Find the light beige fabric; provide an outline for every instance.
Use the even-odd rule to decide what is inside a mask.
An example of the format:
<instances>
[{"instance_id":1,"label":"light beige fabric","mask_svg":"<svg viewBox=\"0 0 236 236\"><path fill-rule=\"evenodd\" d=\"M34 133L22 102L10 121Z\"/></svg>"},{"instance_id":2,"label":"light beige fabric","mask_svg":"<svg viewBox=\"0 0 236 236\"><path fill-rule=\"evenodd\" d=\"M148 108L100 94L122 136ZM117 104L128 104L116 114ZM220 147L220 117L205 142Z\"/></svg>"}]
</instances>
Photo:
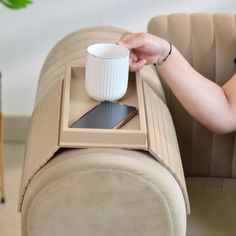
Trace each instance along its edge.
<instances>
[{"instance_id":1,"label":"light beige fabric","mask_svg":"<svg viewBox=\"0 0 236 236\"><path fill-rule=\"evenodd\" d=\"M29 134L26 151L26 155L22 180L19 204L19 211L28 185L40 168L48 163L55 153L60 147L59 132L60 122L62 119L61 106L63 76L54 76L60 71L65 76L67 66L71 64L83 65L85 57L85 49L89 44L97 42L117 41L125 31L116 28L106 27L98 27L79 30L68 36L56 45L46 60L42 70L38 86L37 101L30 123ZM142 79L145 80L144 98L146 105L145 110L147 117L145 122L148 127L147 134L147 147L149 151L157 160L161 164L167 168L175 177L181 188L185 199L186 207L186 211L189 215L190 210L183 170L174 128L168 109L163 101L165 102L163 89L158 77L152 67L147 66L141 73ZM130 148L133 146L125 146L124 147ZM48 131L49 135L45 136ZM55 61L54 65L51 61Z\"/></svg>"},{"instance_id":2,"label":"light beige fabric","mask_svg":"<svg viewBox=\"0 0 236 236\"><path fill-rule=\"evenodd\" d=\"M123 235L136 236L140 235L157 236L185 235L186 225L186 216L184 199L181 190L174 177L163 167L145 153L116 149L80 149L82 150L66 151L58 155L36 175L27 190L23 204L22 213L22 235L26 236L30 235L34 236L57 235L84 235L88 236L99 235Z\"/></svg>"},{"instance_id":3,"label":"light beige fabric","mask_svg":"<svg viewBox=\"0 0 236 236\"><path fill-rule=\"evenodd\" d=\"M235 20L236 16L233 14L209 14L197 13L195 14L175 14L153 17L149 23L148 27L148 31L153 34L160 36L168 40L180 50L180 51L193 66L198 71L208 78L220 85L224 84L235 72L236 68L233 60L236 56L236 27ZM179 103L167 86L165 86L165 91L167 103L173 118L178 138L185 174L189 176L211 176L232 177L236 177L236 143L235 132L227 135L216 135L211 132L189 116Z\"/></svg>"},{"instance_id":4,"label":"light beige fabric","mask_svg":"<svg viewBox=\"0 0 236 236\"><path fill-rule=\"evenodd\" d=\"M143 74L147 85L151 86L152 94L159 98L164 105L163 114L167 115L168 119L161 123L162 132L160 136L161 144L164 145L158 153L158 159L162 160L162 166L151 156L146 152L141 152L113 149L93 149L69 151L68 149L60 150L53 156L55 149L42 148L34 156L33 152L27 157L23 174L20 204L23 199L22 212L22 232L23 236L52 235L135 235L180 235L185 235L186 227L186 208L189 213L188 202L176 138L171 118L165 103L164 93L160 82L152 67L146 69ZM97 42L115 42L125 31L120 29L108 27L98 27L80 30L68 36L55 46L45 61L40 77L35 107L35 111L39 113L39 118L35 117L31 127L41 123L37 127L47 128L47 121L52 119L50 112L45 115L41 110L42 104L47 103L45 99L52 96L52 92L61 82L65 76L66 66L70 64L85 65L85 49L89 44ZM166 152L171 149L170 155L179 158L168 163L164 160L172 160L169 155L161 155L162 150ZM35 146L38 142L30 137ZM165 140L166 134L172 138ZM45 153L50 155L45 160ZM172 125L171 129L167 128L168 124ZM48 143L46 139L39 141ZM44 133L43 129L39 133ZM182 182L182 187L178 184ZM177 168L179 172L175 172Z\"/></svg>"}]
</instances>

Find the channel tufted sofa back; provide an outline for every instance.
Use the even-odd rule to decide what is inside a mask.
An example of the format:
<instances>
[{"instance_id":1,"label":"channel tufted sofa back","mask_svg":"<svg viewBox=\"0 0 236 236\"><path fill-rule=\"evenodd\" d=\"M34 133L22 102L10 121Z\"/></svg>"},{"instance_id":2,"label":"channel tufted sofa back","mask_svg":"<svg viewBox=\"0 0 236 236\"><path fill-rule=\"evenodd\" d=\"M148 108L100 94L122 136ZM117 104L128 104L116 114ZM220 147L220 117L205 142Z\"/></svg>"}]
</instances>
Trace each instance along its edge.
<instances>
[{"instance_id":1,"label":"channel tufted sofa back","mask_svg":"<svg viewBox=\"0 0 236 236\"><path fill-rule=\"evenodd\" d=\"M236 66L233 59L236 57L236 15L227 13L215 14L196 13L194 14L175 14L153 17L148 24L148 32L164 38L171 42L179 50L195 69L206 77L222 86L235 72ZM214 134L204 127L198 122L192 118L186 112L179 103L171 91L164 85L167 103L173 118L180 147L181 154L186 176L204 176L227 177L236 177L236 141L235 132L227 135L218 135Z\"/></svg>"}]
</instances>

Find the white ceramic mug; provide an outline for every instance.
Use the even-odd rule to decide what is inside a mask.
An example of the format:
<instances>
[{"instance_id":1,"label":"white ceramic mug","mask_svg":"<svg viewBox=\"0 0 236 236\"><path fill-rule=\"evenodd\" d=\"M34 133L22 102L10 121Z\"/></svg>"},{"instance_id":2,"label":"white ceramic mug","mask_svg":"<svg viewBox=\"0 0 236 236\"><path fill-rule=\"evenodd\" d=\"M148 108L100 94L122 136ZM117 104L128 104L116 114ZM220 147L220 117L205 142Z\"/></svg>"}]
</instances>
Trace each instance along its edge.
<instances>
[{"instance_id":1,"label":"white ceramic mug","mask_svg":"<svg viewBox=\"0 0 236 236\"><path fill-rule=\"evenodd\" d=\"M99 43L91 45L87 48L87 58L85 74L85 84L86 90L89 96L94 99L98 101L114 101L118 100L124 96L126 92L128 84L129 62L129 50L126 48L115 44L107 43Z\"/></svg>"}]
</instances>

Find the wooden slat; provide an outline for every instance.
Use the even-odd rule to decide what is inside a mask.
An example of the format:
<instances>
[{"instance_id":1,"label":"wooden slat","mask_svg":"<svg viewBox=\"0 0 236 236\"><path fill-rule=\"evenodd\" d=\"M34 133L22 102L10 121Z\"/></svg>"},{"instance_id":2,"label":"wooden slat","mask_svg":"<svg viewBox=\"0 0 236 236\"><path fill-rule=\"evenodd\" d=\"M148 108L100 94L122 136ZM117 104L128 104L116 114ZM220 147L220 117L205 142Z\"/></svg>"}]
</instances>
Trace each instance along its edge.
<instances>
[{"instance_id":1,"label":"wooden slat","mask_svg":"<svg viewBox=\"0 0 236 236\"><path fill-rule=\"evenodd\" d=\"M186 206L186 210L189 215L190 209L189 202L183 170L179 149L176 135L171 116L168 109L166 105L163 101L151 88L145 81L143 81L144 93L146 113L147 124L148 138L148 147L150 152L157 160L161 164L169 170L176 179L180 186L182 190L185 200Z\"/></svg>"},{"instance_id":2,"label":"wooden slat","mask_svg":"<svg viewBox=\"0 0 236 236\"><path fill-rule=\"evenodd\" d=\"M152 89L163 101L164 102L166 103L166 100L165 95L161 81L158 76L156 69L154 65L148 65L150 66L145 66L140 72L142 78Z\"/></svg>"},{"instance_id":3,"label":"wooden slat","mask_svg":"<svg viewBox=\"0 0 236 236\"><path fill-rule=\"evenodd\" d=\"M41 102L35 109L31 118L29 130L28 135L28 140L26 152L25 163L22 178L20 194L19 207L20 208L22 203L23 197L27 187L33 176L39 171L41 167L45 165L59 148L58 142L60 122L61 105L62 85L62 80L58 80L57 82L46 95Z\"/></svg>"}]
</instances>

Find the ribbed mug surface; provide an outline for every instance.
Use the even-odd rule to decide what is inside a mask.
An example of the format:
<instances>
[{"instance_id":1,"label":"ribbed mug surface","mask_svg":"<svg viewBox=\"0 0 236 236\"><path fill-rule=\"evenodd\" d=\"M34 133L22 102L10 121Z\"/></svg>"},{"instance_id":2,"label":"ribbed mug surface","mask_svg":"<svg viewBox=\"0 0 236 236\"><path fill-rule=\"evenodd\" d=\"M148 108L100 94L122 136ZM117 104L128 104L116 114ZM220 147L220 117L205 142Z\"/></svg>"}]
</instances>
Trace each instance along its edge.
<instances>
[{"instance_id":1,"label":"ribbed mug surface","mask_svg":"<svg viewBox=\"0 0 236 236\"><path fill-rule=\"evenodd\" d=\"M94 99L99 101L103 101L105 100L110 101L114 101L118 100L124 96L126 92L128 84L129 62L129 50L124 47L114 44L102 43L94 44L88 47L87 52L87 58L85 76L85 82L86 90L89 96Z\"/></svg>"}]
</instances>

